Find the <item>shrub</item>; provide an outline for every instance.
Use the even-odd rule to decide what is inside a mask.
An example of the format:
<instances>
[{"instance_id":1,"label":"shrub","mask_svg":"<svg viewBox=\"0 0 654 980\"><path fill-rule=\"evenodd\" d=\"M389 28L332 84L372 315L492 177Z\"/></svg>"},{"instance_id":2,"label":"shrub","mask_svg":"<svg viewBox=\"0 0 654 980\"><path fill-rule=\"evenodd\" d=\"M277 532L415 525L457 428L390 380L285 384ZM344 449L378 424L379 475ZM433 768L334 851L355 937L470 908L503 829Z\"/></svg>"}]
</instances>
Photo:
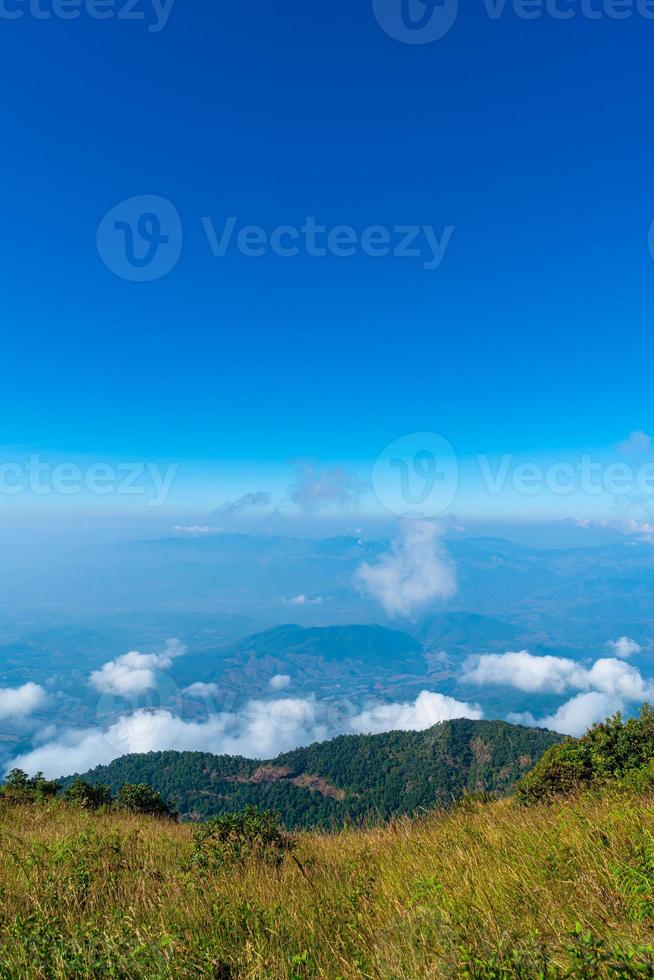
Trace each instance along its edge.
<instances>
[{"instance_id":1,"label":"shrub","mask_svg":"<svg viewBox=\"0 0 654 980\"><path fill-rule=\"evenodd\" d=\"M130 812L174 819L178 818L171 804L162 798L158 791L145 784L135 784L125 783L119 790L115 799L116 808Z\"/></svg>"},{"instance_id":2,"label":"shrub","mask_svg":"<svg viewBox=\"0 0 654 980\"><path fill-rule=\"evenodd\" d=\"M654 758L654 710L647 704L641 708L639 717L623 722L619 713L594 726L580 739L568 739L548 749L534 768L516 785L516 796L519 802L529 804L574 791L590 784L611 779L634 778L637 771L649 766Z\"/></svg>"},{"instance_id":3,"label":"shrub","mask_svg":"<svg viewBox=\"0 0 654 980\"><path fill-rule=\"evenodd\" d=\"M284 831L280 823L279 814L248 805L243 810L214 817L194 830L194 864L202 868L208 868L240 862L252 857L276 865L280 864L285 854L293 849L294 838Z\"/></svg>"},{"instance_id":4,"label":"shrub","mask_svg":"<svg viewBox=\"0 0 654 980\"><path fill-rule=\"evenodd\" d=\"M60 788L59 783L55 780L46 780L41 771L30 777L21 769L15 768L10 771L1 789L2 797L10 802L30 803L39 801L56 796Z\"/></svg>"},{"instance_id":5,"label":"shrub","mask_svg":"<svg viewBox=\"0 0 654 980\"><path fill-rule=\"evenodd\" d=\"M66 789L63 795L65 802L82 807L86 809L96 809L103 806L108 806L111 802L111 793L109 787L102 784L98 785L90 783L80 778L76 778Z\"/></svg>"}]
</instances>

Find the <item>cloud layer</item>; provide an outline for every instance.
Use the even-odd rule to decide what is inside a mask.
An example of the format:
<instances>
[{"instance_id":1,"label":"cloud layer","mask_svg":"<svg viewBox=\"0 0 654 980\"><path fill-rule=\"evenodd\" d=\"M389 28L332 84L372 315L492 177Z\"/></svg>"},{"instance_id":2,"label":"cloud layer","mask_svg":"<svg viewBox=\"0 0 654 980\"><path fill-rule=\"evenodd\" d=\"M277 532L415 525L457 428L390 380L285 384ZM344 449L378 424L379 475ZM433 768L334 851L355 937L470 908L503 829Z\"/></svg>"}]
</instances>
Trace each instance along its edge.
<instances>
[{"instance_id":1,"label":"cloud layer","mask_svg":"<svg viewBox=\"0 0 654 980\"><path fill-rule=\"evenodd\" d=\"M635 667L616 658L601 658L588 667L566 658L547 656L535 656L525 651L494 655L482 655L464 671L462 680L479 685L504 685L529 693L551 693L562 694L572 691L581 692L560 707L555 713L536 720L531 712L509 714L508 721L550 728L563 734L580 735L591 725L631 704L640 704L654 699L654 684L644 678Z\"/></svg>"},{"instance_id":2,"label":"cloud layer","mask_svg":"<svg viewBox=\"0 0 654 980\"><path fill-rule=\"evenodd\" d=\"M122 716L106 729L93 728L63 732L31 751L13 760L12 764L29 772L42 771L51 778L86 770L99 764L106 764L124 754L172 749L232 754L264 759L298 747L346 733L375 733L394 729L423 730L440 721L459 717L482 718L481 708L433 692L423 691L414 702L389 704L369 703L357 712L351 705L320 701L313 697L249 701L238 712L218 712L210 714L206 721L186 721L166 709L140 710Z\"/></svg>"}]
</instances>

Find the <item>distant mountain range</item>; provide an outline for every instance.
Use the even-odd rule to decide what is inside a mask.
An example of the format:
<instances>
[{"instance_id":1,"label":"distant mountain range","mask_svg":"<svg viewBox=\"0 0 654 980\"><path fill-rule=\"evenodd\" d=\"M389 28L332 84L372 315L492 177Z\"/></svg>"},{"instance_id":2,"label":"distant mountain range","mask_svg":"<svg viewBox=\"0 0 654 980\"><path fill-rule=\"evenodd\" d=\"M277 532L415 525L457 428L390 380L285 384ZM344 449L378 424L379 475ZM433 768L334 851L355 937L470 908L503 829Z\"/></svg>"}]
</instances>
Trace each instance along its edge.
<instances>
[{"instance_id":1,"label":"distant mountain range","mask_svg":"<svg viewBox=\"0 0 654 980\"><path fill-rule=\"evenodd\" d=\"M415 812L418 808L449 805L466 791L488 791L502 796L510 792L516 780L536 762L547 748L561 740L561 736L549 731L512 725L499 721L475 721L463 719L439 723L426 731L344 736L296 750L264 762L233 756L173 751L128 755L83 774L92 783L106 783L114 792L125 782L148 784L175 802L184 820L197 820L255 804L278 811L286 827L330 827L348 821L375 821Z\"/></svg>"}]
</instances>

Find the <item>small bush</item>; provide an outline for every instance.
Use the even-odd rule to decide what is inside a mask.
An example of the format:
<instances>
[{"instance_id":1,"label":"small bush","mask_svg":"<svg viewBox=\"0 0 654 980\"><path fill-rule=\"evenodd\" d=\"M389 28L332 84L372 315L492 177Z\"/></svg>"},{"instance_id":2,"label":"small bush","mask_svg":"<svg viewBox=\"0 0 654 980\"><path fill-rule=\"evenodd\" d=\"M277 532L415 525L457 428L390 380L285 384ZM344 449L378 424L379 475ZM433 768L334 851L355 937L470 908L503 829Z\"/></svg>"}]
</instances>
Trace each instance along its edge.
<instances>
[{"instance_id":1,"label":"small bush","mask_svg":"<svg viewBox=\"0 0 654 980\"><path fill-rule=\"evenodd\" d=\"M100 785L92 784L85 780L77 778L67 787L63 795L63 799L67 803L89 809L97 809L101 807L110 805L111 801L111 793L108 786L101 784Z\"/></svg>"},{"instance_id":2,"label":"small bush","mask_svg":"<svg viewBox=\"0 0 654 980\"><path fill-rule=\"evenodd\" d=\"M207 869L240 862L253 857L275 865L281 864L285 854L294 848L294 839L281 828L278 814L249 805L241 811L218 816L197 827L194 832L194 864L198 867Z\"/></svg>"},{"instance_id":3,"label":"small bush","mask_svg":"<svg viewBox=\"0 0 654 980\"><path fill-rule=\"evenodd\" d=\"M115 799L115 805L117 809L123 810L135 813L144 814L176 820L177 816L171 804L162 798L158 791L145 784L135 784L125 783L119 790Z\"/></svg>"},{"instance_id":4,"label":"small bush","mask_svg":"<svg viewBox=\"0 0 654 980\"><path fill-rule=\"evenodd\" d=\"M596 783L625 778L634 779L637 772L651 765L654 755L654 710L648 705L643 705L638 718L623 722L619 713L594 726L580 739L568 739L548 749L534 768L516 786L516 797L520 803L531 804Z\"/></svg>"}]
</instances>

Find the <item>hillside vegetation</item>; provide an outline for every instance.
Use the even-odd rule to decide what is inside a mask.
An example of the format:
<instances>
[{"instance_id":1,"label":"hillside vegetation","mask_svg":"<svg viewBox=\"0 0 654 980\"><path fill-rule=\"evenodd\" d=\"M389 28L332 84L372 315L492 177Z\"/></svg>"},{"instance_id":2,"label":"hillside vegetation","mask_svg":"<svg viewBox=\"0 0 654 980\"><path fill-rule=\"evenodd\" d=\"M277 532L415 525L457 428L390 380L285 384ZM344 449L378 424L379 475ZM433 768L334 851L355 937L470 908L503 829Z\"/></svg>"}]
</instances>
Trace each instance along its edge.
<instances>
[{"instance_id":1,"label":"hillside vegetation","mask_svg":"<svg viewBox=\"0 0 654 980\"><path fill-rule=\"evenodd\" d=\"M438 724L423 732L396 732L367 736L343 736L284 754L264 763L239 757L173 751L126 756L83 775L94 784L105 784L115 793L123 783L150 785L177 807L183 819L199 819L240 809L246 805L258 805L279 812L285 826L290 829L312 827L332 828L346 821L369 822L412 813L421 808L449 805L465 792L487 792L502 796L510 792L518 779L551 747L562 740L556 733L494 721L475 721L463 719Z\"/></svg>"},{"instance_id":2,"label":"hillside vegetation","mask_svg":"<svg viewBox=\"0 0 654 980\"><path fill-rule=\"evenodd\" d=\"M178 823L156 791L145 785L124 784L114 797L102 785L76 780L61 794L59 784L14 769L0 792L0 977L54 980L77 977L146 980L206 977L216 980L443 980L456 977L471 980L604 980L654 977L654 713L646 705L637 719L610 718L581 738L553 745L508 799L489 800L467 795L447 810L435 809L366 828L288 833L276 814L249 806L195 825Z\"/></svg>"},{"instance_id":3,"label":"hillside vegetation","mask_svg":"<svg viewBox=\"0 0 654 980\"><path fill-rule=\"evenodd\" d=\"M654 798L650 793L617 787L526 809L511 799L490 803L466 802L452 811L366 830L346 830L336 834L302 833L273 862L255 851L233 851L225 861L204 828L120 812L91 811L54 800L33 806L3 804L0 808L2 899L0 903L0 957L2 977L218 978L224 980L399 978L558 978L653 977L654 961L651 945L654 909Z\"/></svg>"}]
</instances>

